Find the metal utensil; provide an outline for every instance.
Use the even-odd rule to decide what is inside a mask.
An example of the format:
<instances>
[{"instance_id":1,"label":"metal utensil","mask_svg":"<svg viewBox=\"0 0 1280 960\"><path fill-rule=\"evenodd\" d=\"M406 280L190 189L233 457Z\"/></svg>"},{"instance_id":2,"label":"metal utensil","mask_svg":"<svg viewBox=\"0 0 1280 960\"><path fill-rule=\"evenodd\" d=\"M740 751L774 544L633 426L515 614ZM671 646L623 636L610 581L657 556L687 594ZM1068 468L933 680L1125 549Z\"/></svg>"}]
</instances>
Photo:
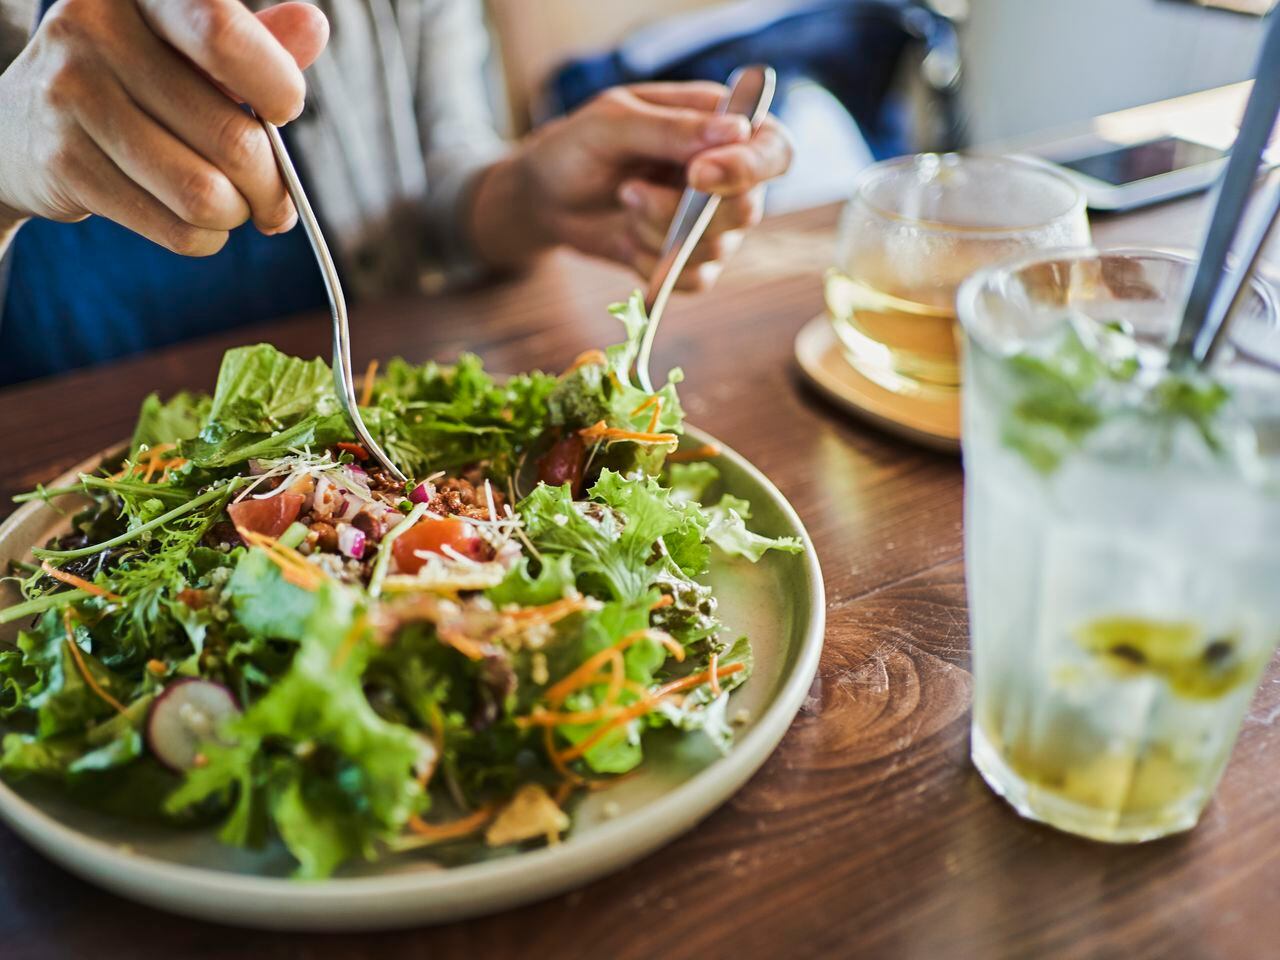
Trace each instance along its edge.
<instances>
[{"instance_id":1,"label":"metal utensil","mask_svg":"<svg viewBox=\"0 0 1280 960\"><path fill-rule=\"evenodd\" d=\"M693 250L705 232L720 203L719 196L698 191L690 187L685 189L664 241L646 297L647 322L636 358L636 372L639 383L647 392L654 392L649 367L653 343L659 323L674 287ZM767 115L776 89L776 72L765 64L740 67L729 77L728 90L717 111L723 114L738 114L748 117L753 131L759 128Z\"/></svg>"},{"instance_id":2,"label":"metal utensil","mask_svg":"<svg viewBox=\"0 0 1280 960\"><path fill-rule=\"evenodd\" d=\"M1180 329L1170 352L1169 365L1174 368L1206 363L1232 308L1239 299L1269 229L1269 218L1264 219L1262 232L1248 244L1252 249L1239 263L1224 288L1223 273L1253 187L1263 153L1280 110L1280 16L1272 15L1264 39L1250 96L1218 193L1198 265L1189 291Z\"/></svg>"},{"instance_id":3,"label":"metal utensil","mask_svg":"<svg viewBox=\"0 0 1280 960\"><path fill-rule=\"evenodd\" d=\"M1280 217L1280 181L1270 188L1263 213L1237 255L1236 265L1227 279L1217 302L1224 305L1210 319L1191 350L1191 360L1203 366L1212 362L1236 311L1252 287L1250 283L1264 248Z\"/></svg>"},{"instance_id":4,"label":"metal utensil","mask_svg":"<svg viewBox=\"0 0 1280 960\"><path fill-rule=\"evenodd\" d=\"M330 304L333 327L333 373L340 403L359 441L388 472L404 484L408 479L373 438L361 418L352 373L350 354L350 334L347 308L338 273L314 211L306 195L278 128L265 120L260 120L266 132L289 194L295 206L321 271Z\"/></svg>"}]
</instances>

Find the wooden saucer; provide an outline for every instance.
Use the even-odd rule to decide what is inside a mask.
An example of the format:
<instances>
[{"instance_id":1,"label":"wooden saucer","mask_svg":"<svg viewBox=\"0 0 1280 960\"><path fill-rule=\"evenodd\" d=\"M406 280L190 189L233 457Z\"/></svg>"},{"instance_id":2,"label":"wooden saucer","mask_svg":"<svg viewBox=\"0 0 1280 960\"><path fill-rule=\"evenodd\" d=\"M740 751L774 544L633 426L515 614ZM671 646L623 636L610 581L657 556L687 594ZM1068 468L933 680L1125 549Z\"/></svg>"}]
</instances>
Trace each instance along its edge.
<instances>
[{"instance_id":1,"label":"wooden saucer","mask_svg":"<svg viewBox=\"0 0 1280 960\"><path fill-rule=\"evenodd\" d=\"M846 359L829 317L825 312L815 317L802 328L795 341L795 356L804 375L823 395L838 406L883 429L917 443L945 452L956 453L960 452L960 412L958 391L954 399L943 401L906 396L887 390L856 371Z\"/></svg>"}]
</instances>

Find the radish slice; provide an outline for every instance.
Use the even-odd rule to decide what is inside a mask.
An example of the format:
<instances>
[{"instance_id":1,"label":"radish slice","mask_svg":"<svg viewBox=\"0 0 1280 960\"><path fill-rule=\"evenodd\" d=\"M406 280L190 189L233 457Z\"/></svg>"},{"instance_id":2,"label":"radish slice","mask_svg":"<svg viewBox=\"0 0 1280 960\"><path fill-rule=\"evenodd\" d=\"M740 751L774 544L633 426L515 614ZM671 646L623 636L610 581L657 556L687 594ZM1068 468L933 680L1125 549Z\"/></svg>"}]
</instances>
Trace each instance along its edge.
<instances>
[{"instance_id":1,"label":"radish slice","mask_svg":"<svg viewBox=\"0 0 1280 960\"><path fill-rule=\"evenodd\" d=\"M168 686L153 702L148 716L146 739L151 752L162 764L175 771L182 771L196 767L201 745L211 742L230 745L229 741L219 734L219 729L227 719L241 713L235 697L227 687L215 682L193 678L179 681Z\"/></svg>"}]
</instances>

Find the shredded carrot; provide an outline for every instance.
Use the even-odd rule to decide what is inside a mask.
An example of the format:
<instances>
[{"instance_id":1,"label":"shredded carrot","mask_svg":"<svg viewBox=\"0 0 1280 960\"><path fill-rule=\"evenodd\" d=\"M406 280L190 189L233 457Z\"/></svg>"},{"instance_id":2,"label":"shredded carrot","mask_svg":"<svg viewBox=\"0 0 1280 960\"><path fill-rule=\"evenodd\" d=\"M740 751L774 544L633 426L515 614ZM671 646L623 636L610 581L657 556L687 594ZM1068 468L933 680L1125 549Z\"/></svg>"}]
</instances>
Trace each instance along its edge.
<instances>
[{"instance_id":1,"label":"shredded carrot","mask_svg":"<svg viewBox=\"0 0 1280 960\"><path fill-rule=\"evenodd\" d=\"M522 627L535 623L554 623L586 608L587 600L582 596L570 596L542 605L503 612L503 617Z\"/></svg>"},{"instance_id":2,"label":"shredded carrot","mask_svg":"<svg viewBox=\"0 0 1280 960\"><path fill-rule=\"evenodd\" d=\"M146 668L152 675L160 677L164 676L167 672L167 667L161 660L152 658L146 663Z\"/></svg>"},{"instance_id":3,"label":"shredded carrot","mask_svg":"<svg viewBox=\"0 0 1280 960\"><path fill-rule=\"evenodd\" d=\"M587 785L588 781L568 767L555 747L554 734L554 728L546 725L543 729L544 746L547 755L556 771L563 777L565 781L576 786L582 786Z\"/></svg>"},{"instance_id":4,"label":"shredded carrot","mask_svg":"<svg viewBox=\"0 0 1280 960\"><path fill-rule=\"evenodd\" d=\"M663 408L662 404L662 400L659 396L656 402L647 427L647 432L654 435L657 430Z\"/></svg>"},{"instance_id":5,"label":"shredded carrot","mask_svg":"<svg viewBox=\"0 0 1280 960\"><path fill-rule=\"evenodd\" d=\"M651 605L650 610L655 611L670 606L674 603L674 599L672 595L668 594L663 594L660 598Z\"/></svg>"},{"instance_id":6,"label":"shredded carrot","mask_svg":"<svg viewBox=\"0 0 1280 960\"><path fill-rule=\"evenodd\" d=\"M479 661L485 658L486 652L483 646L465 635L462 631L450 627L446 624L437 624L437 634L440 640L473 661Z\"/></svg>"},{"instance_id":7,"label":"shredded carrot","mask_svg":"<svg viewBox=\"0 0 1280 960\"><path fill-rule=\"evenodd\" d=\"M718 674L718 666L719 650L713 650L710 656L708 670L710 676L709 680L712 693L716 696L720 696L721 690Z\"/></svg>"},{"instance_id":8,"label":"shredded carrot","mask_svg":"<svg viewBox=\"0 0 1280 960\"><path fill-rule=\"evenodd\" d=\"M436 841L442 841L464 837L474 833L486 825L494 816L497 808L493 803L479 808L469 815L445 824L434 824L428 823L415 814L409 818L408 825L415 834Z\"/></svg>"},{"instance_id":9,"label":"shredded carrot","mask_svg":"<svg viewBox=\"0 0 1280 960\"><path fill-rule=\"evenodd\" d=\"M63 620L67 644L78 669L87 686L101 699L121 714L127 713L125 707L115 698L100 686L89 670L78 645L75 640L72 624L73 613L71 607L66 607L63 613Z\"/></svg>"},{"instance_id":10,"label":"shredded carrot","mask_svg":"<svg viewBox=\"0 0 1280 960\"><path fill-rule=\"evenodd\" d=\"M675 451L666 457L668 462L683 462L707 459L719 455L721 451L720 446L713 444L706 444L698 447Z\"/></svg>"},{"instance_id":11,"label":"shredded carrot","mask_svg":"<svg viewBox=\"0 0 1280 960\"><path fill-rule=\"evenodd\" d=\"M555 803L562 808L573 792L574 787L572 783L566 780L561 782L557 787L554 794Z\"/></svg>"},{"instance_id":12,"label":"shredded carrot","mask_svg":"<svg viewBox=\"0 0 1280 960\"><path fill-rule=\"evenodd\" d=\"M629 441L639 443L664 444L678 442L677 434L633 431L610 427L602 420L590 426L577 431L585 440L610 442L621 441Z\"/></svg>"},{"instance_id":13,"label":"shredded carrot","mask_svg":"<svg viewBox=\"0 0 1280 960\"><path fill-rule=\"evenodd\" d=\"M609 685L606 695L606 703L612 705L616 703L621 694L626 679L625 674L625 662L621 652L615 651L615 655L611 659L610 665L611 667Z\"/></svg>"},{"instance_id":14,"label":"shredded carrot","mask_svg":"<svg viewBox=\"0 0 1280 960\"><path fill-rule=\"evenodd\" d=\"M174 457L163 461L164 465L161 474L162 479L167 479L170 472L188 464L190 460L180 457Z\"/></svg>"},{"instance_id":15,"label":"shredded carrot","mask_svg":"<svg viewBox=\"0 0 1280 960\"><path fill-rule=\"evenodd\" d=\"M567 750L560 753L560 759L566 763L581 756L611 732L626 723L650 712L658 702L672 694L696 687L709 680L710 669L699 673L672 681L652 691L648 697L620 711L613 719L602 725L581 741ZM716 669L717 678L737 673L746 668L743 663L735 663Z\"/></svg>"},{"instance_id":16,"label":"shredded carrot","mask_svg":"<svg viewBox=\"0 0 1280 960\"><path fill-rule=\"evenodd\" d=\"M606 704L587 710L571 712L555 712L536 707L529 716L516 718L516 725L522 728L535 727L554 727L566 725L595 723L612 718L620 708L614 704Z\"/></svg>"},{"instance_id":17,"label":"shredded carrot","mask_svg":"<svg viewBox=\"0 0 1280 960\"><path fill-rule=\"evenodd\" d=\"M684 650L673 640L657 631L639 630L625 636L612 646L598 652L590 657L569 674L546 691L546 700L554 706L558 706L569 694L582 687L590 684L597 673L610 659L646 636L653 636L665 644L678 659L683 659ZM675 654L675 648L679 648L679 653Z\"/></svg>"},{"instance_id":18,"label":"shredded carrot","mask_svg":"<svg viewBox=\"0 0 1280 960\"><path fill-rule=\"evenodd\" d=\"M347 632L333 656L331 664L335 669L340 668L348 658L360 639L366 632L368 625L367 617L360 615Z\"/></svg>"},{"instance_id":19,"label":"shredded carrot","mask_svg":"<svg viewBox=\"0 0 1280 960\"><path fill-rule=\"evenodd\" d=\"M367 407L371 404L376 375L379 366L379 362L376 358L371 360L366 368L362 385L362 389L359 401L359 406Z\"/></svg>"},{"instance_id":20,"label":"shredded carrot","mask_svg":"<svg viewBox=\"0 0 1280 960\"><path fill-rule=\"evenodd\" d=\"M135 476L140 472L144 473L143 482L149 482L156 470L163 465L162 476L166 477L170 470L185 465L188 461L184 458L177 457L165 459L164 455L174 450L177 445L170 443L156 445L145 452L145 458L130 464L107 479L118 480Z\"/></svg>"},{"instance_id":21,"label":"shredded carrot","mask_svg":"<svg viewBox=\"0 0 1280 960\"><path fill-rule=\"evenodd\" d=\"M303 589L314 591L326 580L324 572L314 565L307 562L305 558L295 550L278 543L274 538L236 526L237 532L247 544L263 549L269 559L279 567L284 578L288 582Z\"/></svg>"},{"instance_id":22,"label":"shredded carrot","mask_svg":"<svg viewBox=\"0 0 1280 960\"><path fill-rule=\"evenodd\" d=\"M649 396L639 405L630 412L629 416L634 417L655 404L661 402L659 397L656 393Z\"/></svg>"},{"instance_id":23,"label":"shredded carrot","mask_svg":"<svg viewBox=\"0 0 1280 960\"><path fill-rule=\"evenodd\" d=\"M112 601L118 602L124 600L121 596L96 585L82 578L58 569L45 560L41 565L42 571L55 580L79 589L87 593Z\"/></svg>"},{"instance_id":24,"label":"shredded carrot","mask_svg":"<svg viewBox=\"0 0 1280 960\"><path fill-rule=\"evenodd\" d=\"M338 442L334 444L338 449L352 454L358 460L368 460L370 455L367 449L361 443L345 442Z\"/></svg>"},{"instance_id":25,"label":"shredded carrot","mask_svg":"<svg viewBox=\"0 0 1280 960\"><path fill-rule=\"evenodd\" d=\"M607 357L603 351L598 349L590 349L578 355L573 362L561 375L561 379L566 378L581 367L590 364L607 365Z\"/></svg>"}]
</instances>

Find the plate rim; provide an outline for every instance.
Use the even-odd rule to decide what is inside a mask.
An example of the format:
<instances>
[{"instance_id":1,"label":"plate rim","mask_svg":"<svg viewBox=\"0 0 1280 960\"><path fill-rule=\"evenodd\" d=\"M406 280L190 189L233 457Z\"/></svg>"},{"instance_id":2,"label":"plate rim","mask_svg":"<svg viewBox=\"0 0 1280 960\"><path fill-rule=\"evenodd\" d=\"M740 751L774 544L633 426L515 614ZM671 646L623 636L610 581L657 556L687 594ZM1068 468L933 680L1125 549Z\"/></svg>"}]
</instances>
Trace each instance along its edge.
<instances>
[{"instance_id":1,"label":"plate rim","mask_svg":"<svg viewBox=\"0 0 1280 960\"><path fill-rule=\"evenodd\" d=\"M694 442L719 448L712 461L723 457L751 478L766 494L802 541L806 597L807 622L790 671L783 675L770 705L730 751L674 789L615 819L595 825L587 837L492 860L432 870L353 877L333 877L317 882L245 874L168 861L134 852L63 823L0 780L0 818L46 857L98 886L171 912L226 922L225 915L234 913L239 924L278 929L300 929L288 911L342 906L333 915L314 917L305 928L319 930L387 929L489 913L552 896L608 874L672 842L723 805L765 763L790 728L815 677L825 637L826 605L822 571L811 537L794 507L762 472L740 454L699 429L687 425L684 436ZM21 506L0 524L0 538L48 505L38 500ZM101 452L67 471L52 483L61 485L105 455ZM351 915L353 897L378 899L378 908ZM151 887L171 882L186 888L176 896L157 895ZM207 911L187 903L194 894L209 896Z\"/></svg>"}]
</instances>

